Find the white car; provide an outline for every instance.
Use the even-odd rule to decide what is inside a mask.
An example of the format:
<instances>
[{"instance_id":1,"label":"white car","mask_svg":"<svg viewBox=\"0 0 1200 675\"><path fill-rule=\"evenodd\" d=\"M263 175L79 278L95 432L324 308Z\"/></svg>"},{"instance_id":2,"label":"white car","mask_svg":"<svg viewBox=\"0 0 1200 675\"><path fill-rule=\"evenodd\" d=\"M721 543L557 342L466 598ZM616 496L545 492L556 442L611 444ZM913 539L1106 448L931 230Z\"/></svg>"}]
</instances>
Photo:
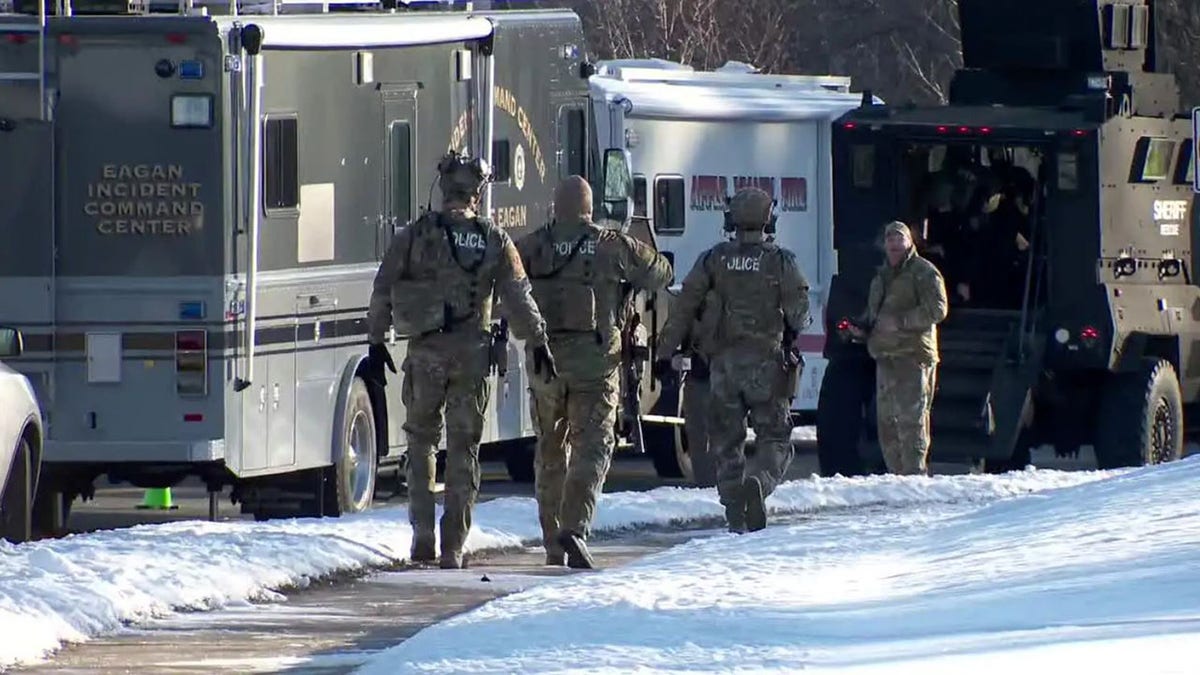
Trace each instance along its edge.
<instances>
[{"instance_id":1,"label":"white car","mask_svg":"<svg viewBox=\"0 0 1200 675\"><path fill-rule=\"evenodd\" d=\"M33 505L41 464L43 431L41 412L31 384L25 376L4 364L3 359L20 356L24 348L20 330L0 326L0 495L0 537L14 543L31 539Z\"/></svg>"}]
</instances>

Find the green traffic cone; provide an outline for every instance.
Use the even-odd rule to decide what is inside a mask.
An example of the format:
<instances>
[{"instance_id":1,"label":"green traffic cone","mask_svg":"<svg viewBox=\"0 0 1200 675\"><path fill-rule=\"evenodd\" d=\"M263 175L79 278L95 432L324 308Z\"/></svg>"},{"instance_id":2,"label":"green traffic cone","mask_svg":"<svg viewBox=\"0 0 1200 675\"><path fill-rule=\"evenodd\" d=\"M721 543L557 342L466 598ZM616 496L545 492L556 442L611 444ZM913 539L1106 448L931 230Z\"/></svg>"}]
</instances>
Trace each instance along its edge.
<instances>
[{"instance_id":1,"label":"green traffic cone","mask_svg":"<svg viewBox=\"0 0 1200 675\"><path fill-rule=\"evenodd\" d=\"M178 509L178 506L172 503L170 488L151 488L146 490L143 503L137 506L138 509L171 510Z\"/></svg>"}]
</instances>

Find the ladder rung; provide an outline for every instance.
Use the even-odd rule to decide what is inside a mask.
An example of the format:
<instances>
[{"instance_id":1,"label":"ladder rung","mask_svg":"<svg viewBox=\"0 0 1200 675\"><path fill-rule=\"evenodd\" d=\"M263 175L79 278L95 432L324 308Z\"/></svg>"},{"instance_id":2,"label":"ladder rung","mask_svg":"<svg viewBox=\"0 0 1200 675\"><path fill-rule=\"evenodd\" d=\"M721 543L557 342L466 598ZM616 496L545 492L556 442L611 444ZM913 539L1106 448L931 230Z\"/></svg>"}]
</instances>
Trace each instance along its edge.
<instances>
[{"instance_id":1,"label":"ladder rung","mask_svg":"<svg viewBox=\"0 0 1200 675\"><path fill-rule=\"evenodd\" d=\"M0 73L0 81L36 81L42 78L41 77L40 73L32 72L18 72L16 73Z\"/></svg>"}]
</instances>

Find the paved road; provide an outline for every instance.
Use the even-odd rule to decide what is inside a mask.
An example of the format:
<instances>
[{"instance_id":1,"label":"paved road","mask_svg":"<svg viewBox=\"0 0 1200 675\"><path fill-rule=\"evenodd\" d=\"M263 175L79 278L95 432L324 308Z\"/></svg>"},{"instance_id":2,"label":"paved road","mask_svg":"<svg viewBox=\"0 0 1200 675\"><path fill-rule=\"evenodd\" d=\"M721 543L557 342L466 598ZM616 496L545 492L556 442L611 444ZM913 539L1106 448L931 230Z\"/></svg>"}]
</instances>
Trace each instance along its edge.
<instances>
[{"instance_id":1,"label":"paved road","mask_svg":"<svg viewBox=\"0 0 1200 675\"><path fill-rule=\"evenodd\" d=\"M388 572L291 594L286 602L255 605L213 612L187 614L149 623L114 635L64 649L49 663L16 671L63 675L109 673L247 673L268 672L311 675L349 673L376 652L403 641L424 627L499 597L567 574L588 573L544 566L541 548L474 559L469 569L447 571L428 568ZM718 532L706 531L641 533L616 539L595 541L590 548L602 567L613 567L693 538Z\"/></svg>"},{"instance_id":2,"label":"paved road","mask_svg":"<svg viewBox=\"0 0 1200 675\"><path fill-rule=\"evenodd\" d=\"M172 497L178 508L170 511L138 510L137 505L143 501L144 491L124 484L116 486L106 485L102 476L97 483L96 498L87 502L76 501L67 524L69 531L80 532L132 526L136 524L188 519L206 519L208 515L208 498L202 484L192 480L172 490ZM647 490L664 485L686 485L681 479L662 479L658 477L648 457L624 454L615 459L605 486L605 492ZM533 496L533 484L520 484L510 481L503 463L484 463L480 495L480 501L506 496ZM1039 467L1068 469L1090 469L1095 467L1094 456L1086 448L1079 458L1054 458L1052 451L1037 451L1034 455L1034 463ZM799 443L794 461L788 471L788 479L806 478L819 471L814 443ZM394 480L381 478L376 504L404 503L404 493L394 494ZM218 502L219 519L251 519L239 513L238 505L231 504L226 490ZM932 467L935 473L946 474L965 473L969 468L962 465L936 464Z\"/></svg>"}]
</instances>

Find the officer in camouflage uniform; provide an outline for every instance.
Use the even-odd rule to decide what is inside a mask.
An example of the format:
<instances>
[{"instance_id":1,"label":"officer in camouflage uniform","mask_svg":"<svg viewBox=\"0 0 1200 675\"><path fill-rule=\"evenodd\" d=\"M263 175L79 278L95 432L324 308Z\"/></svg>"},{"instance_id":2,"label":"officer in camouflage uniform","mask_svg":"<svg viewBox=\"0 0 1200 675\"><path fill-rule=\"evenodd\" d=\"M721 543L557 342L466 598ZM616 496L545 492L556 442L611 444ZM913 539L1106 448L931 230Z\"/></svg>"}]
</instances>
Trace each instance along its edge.
<instances>
[{"instance_id":1,"label":"officer in camouflage uniform","mask_svg":"<svg viewBox=\"0 0 1200 675\"><path fill-rule=\"evenodd\" d=\"M739 191L731 201L727 228L736 230L735 240L718 244L701 255L683 283L682 290L660 338L658 371L670 367L665 362L680 344L697 309L710 291L718 307L717 327L712 337L711 383L712 397L710 442L718 460L717 485L730 531L760 530L766 526L765 498L779 485L793 456L789 406L801 365L796 359L791 336L797 335L810 323L808 285L792 252L764 240L764 230L773 229L772 200L762 189L750 188ZM751 417L757 438L755 453L747 466L744 450L747 412Z\"/></svg>"},{"instance_id":2,"label":"officer in camouflage uniform","mask_svg":"<svg viewBox=\"0 0 1200 675\"><path fill-rule=\"evenodd\" d=\"M943 277L936 267L915 252L909 227L895 220L884 227L887 263L880 267L870 286L866 310L856 326L849 328L854 337L866 340L868 351L877 364L876 395L878 436L888 471L899 474L928 474L930 412L936 387L936 368L939 360L937 326L948 314L947 293Z\"/></svg>"},{"instance_id":3,"label":"officer in camouflage uniform","mask_svg":"<svg viewBox=\"0 0 1200 675\"><path fill-rule=\"evenodd\" d=\"M550 383L539 377L531 377L531 402L538 438L535 462L535 486L547 563L578 568L595 567L585 543L615 446L615 426L619 403L623 324L630 292L663 290L670 282L674 273L666 258L630 236L592 223L592 189L582 177L570 175L556 188L553 222L518 241L518 250L532 282L533 294L545 318L560 377Z\"/></svg>"},{"instance_id":4,"label":"officer in camouflage uniform","mask_svg":"<svg viewBox=\"0 0 1200 675\"><path fill-rule=\"evenodd\" d=\"M435 557L435 506L432 490L435 480L435 452L440 440L443 408L445 412L447 443L445 507L441 523L441 568L464 567L462 548L471 525L471 514L481 481L478 454L484 415L490 395L488 382L493 296L498 293L512 320L513 332L530 347L534 369L550 377L557 375L548 344L544 321L533 298L524 268L509 235L475 212L481 188L490 175L485 161L470 161L453 151L439 162L439 186L443 196L442 210L426 213L394 236L375 279L367 317L370 349L365 368L368 377L383 386L385 365L395 374L396 368L384 343L384 336L393 325L398 336L410 338L403 368L402 398L407 413L409 514L413 530L412 561L431 562Z\"/></svg>"}]
</instances>

